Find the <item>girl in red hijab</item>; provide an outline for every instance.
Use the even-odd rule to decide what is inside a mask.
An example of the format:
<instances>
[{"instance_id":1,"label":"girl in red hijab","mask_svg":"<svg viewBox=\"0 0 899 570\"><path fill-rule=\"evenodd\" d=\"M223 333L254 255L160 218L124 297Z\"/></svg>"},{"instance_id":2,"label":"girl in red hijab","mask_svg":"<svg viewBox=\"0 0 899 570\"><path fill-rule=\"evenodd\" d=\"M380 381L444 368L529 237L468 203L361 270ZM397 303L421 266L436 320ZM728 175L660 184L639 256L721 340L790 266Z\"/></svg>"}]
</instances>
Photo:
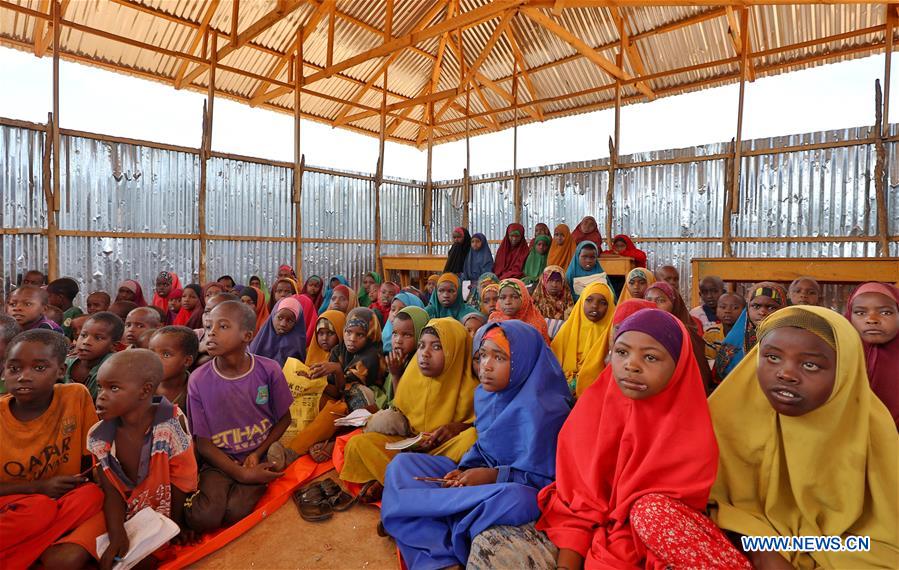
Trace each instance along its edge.
<instances>
[{"instance_id":1,"label":"girl in red hijab","mask_svg":"<svg viewBox=\"0 0 899 570\"><path fill-rule=\"evenodd\" d=\"M671 315L651 308L636 312L621 324L613 346L611 363L583 394L559 434L555 482L542 490L537 498L542 514L536 526L559 548L558 567L584 568L750 568L749 563L704 514L711 487L717 475L718 449L702 384L685 327Z\"/></svg>"},{"instance_id":2,"label":"girl in red hijab","mask_svg":"<svg viewBox=\"0 0 899 570\"><path fill-rule=\"evenodd\" d=\"M605 254L609 254L630 257L634 259L637 267L645 268L647 260L646 253L636 247L630 237L620 233L613 238L612 249L602 252Z\"/></svg>"},{"instance_id":3,"label":"girl in red hijab","mask_svg":"<svg viewBox=\"0 0 899 570\"><path fill-rule=\"evenodd\" d=\"M858 332L863 342L867 371L871 388L889 410L899 428L899 288L884 283L870 282L862 285L853 292L849 299L846 316Z\"/></svg>"},{"instance_id":4,"label":"girl in red hijab","mask_svg":"<svg viewBox=\"0 0 899 570\"><path fill-rule=\"evenodd\" d=\"M530 251L524 236L524 227L517 223L513 223L508 226L503 240L497 252L493 268L493 272L500 280L508 278L520 278L524 275L523 268Z\"/></svg>"},{"instance_id":5,"label":"girl in red hijab","mask_svg":"<svg viewBox=\"0 0 899 570\"><path fill-rule=\"evenodd\" d=\"M585 216L572 233L571 236L574 243L575 247L582 242L586 241L590 241L601 247L602 243L602 238L595 218L591 216Z\"/></svg>"},{"instance_id":6,"label":"girl in red hijab","mask_svg":"<svg viewBox=\"0 0 899 570\"><path fill-rule=\"evenodd\" d=\"M305 294L298 294L291 296L298 300L301 306L303 319L306 332L305 340L308 347L315 338L315 325L318 319L318 313L311 299Z\"/></svg>"}]
</instances>

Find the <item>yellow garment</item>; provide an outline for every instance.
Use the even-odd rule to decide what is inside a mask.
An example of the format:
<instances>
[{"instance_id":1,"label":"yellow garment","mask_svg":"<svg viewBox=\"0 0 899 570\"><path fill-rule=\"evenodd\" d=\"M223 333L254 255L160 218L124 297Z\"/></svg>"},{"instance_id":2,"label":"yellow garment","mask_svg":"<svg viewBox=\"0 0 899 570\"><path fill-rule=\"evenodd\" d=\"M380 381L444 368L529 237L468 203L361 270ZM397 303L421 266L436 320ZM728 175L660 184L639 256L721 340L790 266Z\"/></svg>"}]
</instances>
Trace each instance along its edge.
<instances>
[{"instance_id":1,"label":"yellow garment","mask_svg":"<svg viewBox=\"0 0 899 570\"><path fill-rule=\"evenodd\" d=\"M478 384L471 371L472 342L463 325L452 318L431 319L426 326L437 330L444 351L445 365L443 372L436 378L426 377L420 369L416 358L412 360L401 377L393 405L403 413L409 421L413 433L431 432L442 426L455 422L474 423L474 392ZM374 433L367 433L350 438L344 453L344 465L339 476L346 481L361 483L376 479L382 483L387 464L395 454L384 449L386 442L402 440L402 436L390 436ZM473 445L477 438L475 428L470 428L428 453L435 455L444 455L456 461Z\"/></svg>"},{"instance_id":2,"label":"yellow garment","mask_svg":"<svg viewBox=\"0 0 899 570\"><path fill-rule=\"evenodd\" d=\"M824 405L800 417L777 415L760 388L757 377L759 346L754 347L708 400L720 451L718 477L711 491L711 517L723 529L754 536L870 536L870 552L840 552L782 553L795 568L899 568L899 513L899 439L890 413L869 387L863 350L858 334L846 319L827 308L808 306L783 308L761 323L759 336L783 319L805 310L827 321L836 339L836 378L832 394Z\"/></svg>"},{"instance_id":3,"label":"yellow garment","mask_svg":"<svg viewBox=\"0 0 899 570\"><path fill-rule=\"evenodd\" d=\"M705 358L712 361L716 358L717 353L720 349L726 336L723 329L723 324L719 323L714 323L704 331L703 338L705 345Z\"/></svg>"},{"instance_id":4,"label":"yellow garment","mask_svg":"<svg viewBox=\"0 0 899 570\"><path fill-rule=\"evenodd\" d=\"M326 441L332 438L338 429L334 424L335 419L348 413L347 405L341 400L330 400L326 399L325 404L310 423L289 440L288 446L301 455L306 454L314 444Z\"/></svg>"},{"instance_id":5,"label":"yellow garment","mask_svg":"<svg viewBox=\"0 0 899 570\"><path fill-rule=\"evenodd\" d=\"M625 281L625 286L623 287L621 295L619 299L619 304L629 299L636 298L631 295L627 285L634 276L640 276L646 279L647 283L647 287L651 286L656 280L654 274L649 270L645 268L634 268L627 274Z\"/></svg>"},{"instance_id":6,"label":"yellow garment","mask_svg":"<svg viewBox=\"0 0 899 570\"><path fill-rule=\"evenodd\" d=\"M283 367L283 371L294 400L290 407L291 417L291 423L280 440L287 445L300 431L307 427L316 417L319 413L319 404L324 390L327 386L327 379L323 377L312 379L310 375L310 370L304 363L294 358L288 358Z\"/></svg>"},{"instance_id":7,"label":"yellow garment","mask_svg":"<svg viewBox=\"0 0 899 570\"><path fill-rule=\"evenodd\" d=\"M570 315L552 341L551 348L558 359L569 384L576 379L576 392L578 396L596 380L605 366L605 359L608 352L610 334L616 305L612 291L605 282L593 282L586 288L573 308ZM584 313L584 302L592 294L601 294L607 300L608 308L603 318L597 323L591 322Z\"/></svg>"},{"instance_id":8,"label":"yellow garment","mask_svg":"<svg viewBox=\"0 0 899 570\"><path fill-rule=\"evenodd\" d=\"M327 310L318 317L315 328L316 333L320 328L327 327L329 323L342 343L343 331L345 326L346 314L340 311L334 310ZM316 338L314 337L308 349L305 362L306 366L311 366L318 363L328 362L331 355L319 346ZM327 323L322 323L323 319Z\"/></svg>"}]
</instances>

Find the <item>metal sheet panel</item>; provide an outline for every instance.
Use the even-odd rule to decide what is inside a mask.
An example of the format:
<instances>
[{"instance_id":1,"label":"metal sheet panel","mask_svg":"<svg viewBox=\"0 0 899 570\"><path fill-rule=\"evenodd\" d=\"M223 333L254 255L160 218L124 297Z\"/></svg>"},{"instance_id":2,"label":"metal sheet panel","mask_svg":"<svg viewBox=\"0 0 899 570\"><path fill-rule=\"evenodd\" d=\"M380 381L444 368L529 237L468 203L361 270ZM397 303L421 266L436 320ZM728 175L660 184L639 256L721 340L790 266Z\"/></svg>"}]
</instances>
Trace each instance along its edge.
<instances>
[{"instance_id":1,"label":"metal sheet panel","mask_svg":"<svg viewBox=\"0 0 899 570\"><path fill-rule=\"evenodd\" d=\"M211 235L283 237L294 237L295 209L292 199L293 171L285 167L219 158L212 158L207 166L207 232ZM230 259L243 259L243 257L230 257ZM308 176L314 181L314 176Z\"/></svg>"},{"instance_id":2,"label":"metal sheet panel","mask_svg":"<svg viewBox=\"0 0 899 570\"><path fill-rule=\"evenodd\" d=\"M435 245L434 250L434 255L444 255L448 252L453 228L462 226L463 210L463 192L461 182L459 186L433 189L432 206L432 237Z\"/></svg>"},{"instance_id":3,"label":"metal sheet panel","mask_svg":"<svg viewBox=\"0 0 899 570\"><path fill-rule=\"evenodd\" d=\"M47 241L45 237L40 235L3 235L0 250L0 276L3 288L0 293L5 301L5 295L20 283L21 279L27 271L34 269L41 271L46 275L47 271Z\"/></svg>"},{"instance_id":4,"label":"metal sheet panel","mask_svg":"<svg viewBox=\"0 0 899 570\"><path fill-rule=\"evenodd\" d=\"M61 208L59 214L59 229L125 232L182 234L198 232L197 210L199 170L199 161L197 155L148 147L102 141L80 137L63 136L61 140L60 169Z\"/></svg>"},{"instance_id":5,"label":"metal sheet panel","mask_svg":"<svg viewBox=\"0 0 899 570\"><path fill-rule=\"evenodd\" d=\"M308 244L304 246L304 275L311 275L315 274L327 278L340 274L345 276L350 282L354 289L358 289L363 273L375 270L374 253L374 244L345 243L331 244L318 244Z\"/></svg>"},{"instance_id":6,"label":"metal sheet panel","mask_svg":"<svg viewBox=\"0 0 899 570\"><path fill-rule=\"evenodd\" d=\"M273 278L277 275L277 268L283 264L294 266L295 247L292 242L252 241L212 240L207 243L207 275L209 282L224 275L231 275L238 284L247 284L250 276L257 275L262 276L270 286L273 282Z\"/></svg>"},{"instance_id":7,"label":"metal sheet panel","mask_svg":"<svg viewBox=\"0 0 899 570\"><path fill-rule=\"evenodd\" d=\"M586 216L596 217L600 232L604 232L605 220L605 199L608 183L608 174L605 170L585 173L549 174L540 176L521 178L523 198L523 221L529 236L538 222L546 223L552 232L556 225L565 223L572 230ZM579 167L588 163L578 163Z\"/></svg>"},{"instance_id":8,"label":"metal sheet panel","mask_svg":"<svg viewBox=\"0 0 899 570\"><path fill-rule=\"evenodd\" d=\"M472 233L480 232L485 234L489 241L502 240L505 234L506 227L515 220L515 214L513 182L509 180L481 183L472 180L471 189L470 216L469 229ZM496 247L490 248L496 253Z\"/></svg>"}]
</instances>

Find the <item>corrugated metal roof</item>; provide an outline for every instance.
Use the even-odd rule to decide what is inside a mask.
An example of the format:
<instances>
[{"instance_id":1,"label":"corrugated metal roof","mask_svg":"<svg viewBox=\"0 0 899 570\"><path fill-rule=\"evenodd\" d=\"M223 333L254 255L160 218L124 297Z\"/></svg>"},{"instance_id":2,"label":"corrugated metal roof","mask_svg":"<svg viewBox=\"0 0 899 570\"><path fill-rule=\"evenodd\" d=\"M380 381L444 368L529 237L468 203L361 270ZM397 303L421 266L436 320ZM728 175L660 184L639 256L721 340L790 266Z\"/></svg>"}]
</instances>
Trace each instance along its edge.
<instances>
[{"instance_id":1,"label":"corrugated metal roof","mask_svg":"<svg viewBox=\"0 0 899 570\"><path fill-rule=\"evenodd\" d=\"M509 127L517 116L519 124L614 106L615 77L564 38L568 33L610 63L616 62L621 38L617 19L634 49L624 55L621 68L628 77L645 77L640 88L661 97L739 81L739 54L728 22L740 22L740 7L665 6L649 5L616 7L617 2L564 2L581 7L555 9L549 0L394 0L391 35L396 40L424 30L421 42L396 42L397 53L384 50L387 3L382 0L63 0L62 57L176 85L186 75L185 88L206 92L210 75L202 63L205 25L218 34L217 94L290 114L293 110L292 75L288 69L299 31L305 27L302 114L314 120L377 136L383 83L381 69L388 60L388 111L389 139L421 145L427 132L426 106L433 101L436 118L434 136L435 144L465 137L465 89L469 90L472 135ZM759 77L862 56L884 48L887 11L899 8L880 4L749 6L750 68ZM0 0L0 44L29 51L51 37L48 0ZM329 42L332 64L365 54L372 55L325 77L308 79L329 65ZM623 104L646 100L633 80L624 79ZM460 46L456 30L469 13L478 10L483 17L462 24ZM507 28L491 42L505 13L513 11ZM476 64L477 70L468 86L460 88L461 78ZM429 31L449 20L456 23L441 35ZM235 1L239 10L235 30L232 23ZM523 70L516 65L516 50L520 51ZM238 48L232 45L232 30L238 34ZM438 58L441 66L435 79L433 71ZM517 85L517 101L511 94Z\"/></svg>"}]
</instances>

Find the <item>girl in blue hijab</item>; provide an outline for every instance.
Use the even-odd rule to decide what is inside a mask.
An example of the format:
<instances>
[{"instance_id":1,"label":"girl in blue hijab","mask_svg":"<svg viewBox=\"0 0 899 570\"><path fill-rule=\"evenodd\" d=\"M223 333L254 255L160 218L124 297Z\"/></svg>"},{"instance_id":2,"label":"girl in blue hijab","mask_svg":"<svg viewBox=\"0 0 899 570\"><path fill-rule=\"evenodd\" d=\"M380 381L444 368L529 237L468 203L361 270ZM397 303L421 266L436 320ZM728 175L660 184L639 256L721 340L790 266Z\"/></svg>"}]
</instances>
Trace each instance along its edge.
<instances>
[{"instance_id":1,"label":"girl in blue hijab","mask_svg":"<svg viewBox=\"0 0 899 570\"><path fill-rule=\"evenodd\" d=\"M536 329L522 322L510 320L481 327L474 342L480 362L480 384L475 392L476 427L478 440L457 465L447 457L416 453L401 453L387 467L381 513L383 528L394 538L408 568L442 568L466 564L472 540L483 531L495 525L522 525L537 519L540 514L536 499L539 490L554 480L557 435L571 408L570 394L558 362ZM434 477L443 481L420 481L415 477Z\"/></svg>"},{"instance_id":2,"label":"girl in blue hijab","mask_svg":"<svg viewBox=\"0 0 899 570\"><path fill-rule=\"evenodd\" d=\"M342 275L337 275L332 277L329 281L323 297L322 302L316 309L320 313L329 308L334 289L338 285L333 285L333 281L336 280L342 285L349 287L349 281Z\"/></svg>"},{"instance_id":3,"label":"girl in blue hijab","mask_svg":"<svg viewBox=\"0 0 899 570\"><path fill-rule=\"evenodd\" d=\"M491 272L493 267L494 261L487 238L483 233L476 233L471 239L471 247L464 262L463 269L461 276L462 281L471 281L473 285L479 277L485 273Z\"/></svg>"},{"instance_id":4,"label":"girl in blue hijab","mask_svg":"<svg viewBox=\"0 0 899 570\"><path fill-rule=\"evenodd\" d=\"M391 352L392 348L392 337L393 329L392 316L401 309L412 306L424 309L424 305L418 296L412 293L406 291L402 291L396 294L390 308L390 316L385 324L382 333L382 340L383 352L386 354ZM396 305L397 301L401 302L402 306Z\"/></svg>"},{"instance_id":5,"label":"girl in blue hijab","mask_svg":"<svg viewBox=\"0 0 899 570\"><path fill-rule=\"evenodd\" d=\"M580 291L583 291L587 284L582 281L578 283L579 287L575 287L576 281L581 278L599 274L604 272L602 267L599 262L599 255L600 251L596 243L588 241L579 243L571 260L567 269L566 276L574 301L578 300Z\"/></svg>"}]
</instances>

